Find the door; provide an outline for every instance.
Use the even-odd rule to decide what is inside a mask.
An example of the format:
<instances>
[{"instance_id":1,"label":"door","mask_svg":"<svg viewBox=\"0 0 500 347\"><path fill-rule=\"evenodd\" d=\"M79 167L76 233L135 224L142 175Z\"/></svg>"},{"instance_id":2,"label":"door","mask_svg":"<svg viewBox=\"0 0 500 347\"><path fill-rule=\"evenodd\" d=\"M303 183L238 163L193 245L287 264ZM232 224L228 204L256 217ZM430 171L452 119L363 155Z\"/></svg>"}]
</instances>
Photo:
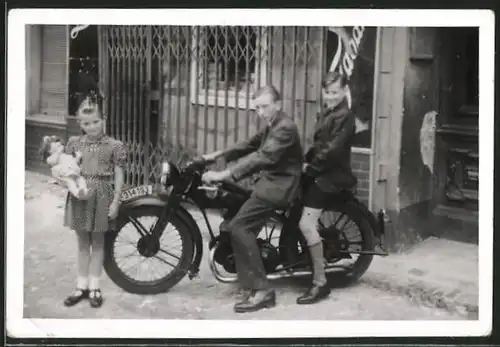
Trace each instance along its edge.
<instances>
[{"instance_id":1,"label":"door","mask_svg":"<svg viewBox=\"0 0 500 347\"><path fill-rule=\"evenodd\" d=\"M434 192L435 214L444 216L455 222L452 230L448 231L443 229L443 233L447 233L446 237L465 241L477 238L478 186L478 163L479 159L478 142L479 92L478 84L479 40L479 28L469 28L442 28L441 33L442 47L441 51L440 92L440 115L438 119L436 163L438 177ZM466 225L472 223L472 230L467 230Z\"/></svg>"}]
</instances>

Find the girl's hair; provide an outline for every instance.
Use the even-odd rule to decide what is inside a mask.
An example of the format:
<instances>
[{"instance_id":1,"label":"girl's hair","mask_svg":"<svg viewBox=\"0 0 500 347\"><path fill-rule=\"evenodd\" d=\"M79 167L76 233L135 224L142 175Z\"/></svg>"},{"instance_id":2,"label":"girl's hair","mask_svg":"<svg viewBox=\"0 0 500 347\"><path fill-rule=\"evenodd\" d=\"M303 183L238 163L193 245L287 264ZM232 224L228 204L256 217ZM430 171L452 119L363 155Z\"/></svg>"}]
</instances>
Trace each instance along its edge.
<instances>
[{"instance_id":1,"label":"girl's hair","mask_svg":"<svg viewBox=\"0 0 500 347\"><path fill-rule=\"evenodd\" d=\"M87 115L91 115L96 114L99 118L103 118L103 116L98 102L97 102L90 97L87 97L87 98L83 100L81 104L79 106L77 112L77 116L80 117Z\"/></svg>"},{"instance_id":2,"label":"girl's hair","mask_svg":"<svg viewBox=\"0 0 500 347\"><path fill-rule=\"evenodd\" d=\"M40 155L43 161L46 161L47 159L51 154L50 152L51 144L55 142L62 142L61 138L57 136L44 136L42 143L39 150Z\"/></svg>"},{"instance_id":3,"label":"girl's hair","mask_svg":"<svg viewBox=\"0 0 500 347\"><path fill-rule=\"evenodd\" d=\"M90 97L88 97L84 100L83 100L78 109L76 115L77 113L77 118L84 117L87 115L98 115L96 116L102 119L103 117L102 113L98 104L98 103L94 102ZM82 134L86 134L84 130L82 128L81 130Z\"/></svg>"},{"instance_id":4,"label":"girl's hair","mask_svg":"<svg viewBox=\"0 0 500 347\"><path fill-rule=\"evenodd\" d=\"M338 82L336 81L340 81L341 88L346 86L348 81L346 75L341 73L337 71L329 71L323 78L321 84L323 88L325 88L332 84Z\"/></svg>"}]
</instances>

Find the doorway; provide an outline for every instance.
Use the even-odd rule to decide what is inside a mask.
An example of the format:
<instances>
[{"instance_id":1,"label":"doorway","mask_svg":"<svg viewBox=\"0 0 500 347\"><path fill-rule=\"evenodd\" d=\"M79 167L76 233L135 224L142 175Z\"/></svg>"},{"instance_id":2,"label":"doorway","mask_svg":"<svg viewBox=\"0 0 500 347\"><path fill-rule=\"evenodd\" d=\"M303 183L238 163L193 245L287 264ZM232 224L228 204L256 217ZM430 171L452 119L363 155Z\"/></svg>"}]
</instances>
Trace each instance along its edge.
<instances>
[{"instance_id":1,"label":"doorway","mask_svg":"<svg viewBox=\"0 0 500 347\"><path fill-rule=\"evenodd\" d=\"M478 166L479 158L478 143L479 95L479 29L471 26L466 28L443 28L441 32L440 108L437 131L436 165L437 169L437 182L434 195L435 207L434 214L445 218L447 222L437 228L441 231L443 237L464 241L477 241L478 205Z\"/></svg>"}]
</instances>

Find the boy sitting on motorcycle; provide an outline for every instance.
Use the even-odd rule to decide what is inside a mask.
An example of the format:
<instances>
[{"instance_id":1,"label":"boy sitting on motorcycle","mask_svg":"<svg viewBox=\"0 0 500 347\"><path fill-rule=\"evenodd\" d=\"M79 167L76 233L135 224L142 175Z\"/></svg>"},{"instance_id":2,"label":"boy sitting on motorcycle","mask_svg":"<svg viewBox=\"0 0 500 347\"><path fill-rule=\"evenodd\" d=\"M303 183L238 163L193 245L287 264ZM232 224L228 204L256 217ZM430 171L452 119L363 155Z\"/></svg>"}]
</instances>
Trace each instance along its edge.
<instances>
[{"instance_id":1,"label":"boy sitting on motorcycle","mask_svg":"<svg viewBox=\"0 0 500 347\"><path fill-rule=\"evenodd\" d=\"M279 92L272 86L265 86L256 92L253 99L258 116L267 123L265 128L249 139L228 149L209 154L203 156L206 161L213 161L218 157L223 156L228 162L241 158L234 166L221 172L209 171L204 174L202 178L205 182L221 181L232 177L236 181L260 171L260 178L254 187L252 195L244 204L229 224L228 228L231 233L231 239L239 284L245 292L243 300L236 303L234 308L236 312L249 312L276 305L275 291L271 287L267 278L256 240L256 236L276 209L285 208L292 202L299 190L302 171L303 153L297 125L281 109Z\"/></svg>"}]
</instances>

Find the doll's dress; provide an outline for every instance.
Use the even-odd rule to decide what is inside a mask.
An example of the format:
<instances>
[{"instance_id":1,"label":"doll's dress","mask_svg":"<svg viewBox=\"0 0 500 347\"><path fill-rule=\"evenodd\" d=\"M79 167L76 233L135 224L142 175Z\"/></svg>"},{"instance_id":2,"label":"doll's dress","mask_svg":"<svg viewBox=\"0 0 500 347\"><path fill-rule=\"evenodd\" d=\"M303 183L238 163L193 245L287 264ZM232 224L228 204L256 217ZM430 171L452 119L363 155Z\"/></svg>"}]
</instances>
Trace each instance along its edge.
<instances>
[{"instance_id":1,"label":"doll's dress","mask_svg":"<svg viewBox=\"0 0 500 347\"><path fill-rule=\"evenodd\" d=\"M65 178L75 178L80 176L81 171L79 166L75 158L71 155L65 154L66 153L61 153L59 158L59 162L51 168L52 174L57 179L61 180Z\"/></svg>"}]
</instances>

